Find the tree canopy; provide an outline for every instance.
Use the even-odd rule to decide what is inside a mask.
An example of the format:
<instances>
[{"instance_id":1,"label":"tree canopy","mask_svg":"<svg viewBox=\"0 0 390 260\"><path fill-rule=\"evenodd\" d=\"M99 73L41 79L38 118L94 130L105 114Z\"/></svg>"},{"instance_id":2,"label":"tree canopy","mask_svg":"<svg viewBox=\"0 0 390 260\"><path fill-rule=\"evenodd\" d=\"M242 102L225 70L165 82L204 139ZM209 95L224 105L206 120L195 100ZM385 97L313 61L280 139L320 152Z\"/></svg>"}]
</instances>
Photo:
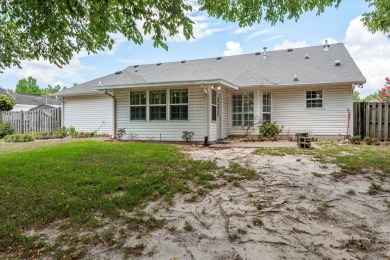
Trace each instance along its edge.
<instances>
[{"instance_id":1,"label":"tree canopy","mask_svg":"<svg viewBox=\"0 0 390 260\"><path fill-rule=\"evenodd\" d=\"M69 63L74 53L79 52L84 49L89 53L95 53L106 48L111 49L114 43L112 34L121 33L129 40L137 44L143 44L143 35L151 34L155 47L169 48L166 43L168 38L182 33L187 40L193 37L192 22L190 15L193 8L191 1L173 0L108 0L104 1L88 0L83 1L73 0L61 1L49 0L45 1L37 0L26 0L22 1L8 0L0 0L0 69L13 66L21 67L21 61L43 58L60 67ZM207 12L210 16L220 18L225 21L236 22L241 26L250 26L264 20L274 25L278 22L283 22L287 19L298 19L305 12L316 10L318 15L324 12L326 7L338 7L343 0L286 0L282 1L258 0L198 0L199 10ZM363 15L363 23L373 32L379 31L390 32L390 0L366 0L373 10Z\"/></svg>"},{"instance_id":2,"label":"tree canopy","mask_svg":"<svg viewBox=\"0 0 390 260\"><path fill-rule=\"evenodd\" d=\"M44 88L40 88L37 83L37 80L31 76L30 76L26 79L24 78L19 80L16 86L15 93L28 95L41 96L47 96L47 95L55 93L62 90L66 89L66 86L62 87L59 85L54 86L54 87L49 84L48 87Z\"/></svg>"},{"instance_id":3,"label":"tree canopy","mask_svg":"<svg viewBox=\"0 0 390 260\"><path fill-rule=\"evenodd\" d=\"M2 94L0 94L0 111L8 111L13 109L13 107L16 103L16 101L12 98Z\"/></svg>"},{"instance_id":4,"label":"tree canopy","mask_svg":"<svg viewBox=\"0 0 390 260\"><path fill-rule=\"evenodd\" d=\"M19 80L16 86L15 92L19 94L23 94L30 95L40 96L42 95L42 91L38 85L37 84L37 80L31 76L30 75L27 79L23 79Z\"/></svg>"}]
</instances>

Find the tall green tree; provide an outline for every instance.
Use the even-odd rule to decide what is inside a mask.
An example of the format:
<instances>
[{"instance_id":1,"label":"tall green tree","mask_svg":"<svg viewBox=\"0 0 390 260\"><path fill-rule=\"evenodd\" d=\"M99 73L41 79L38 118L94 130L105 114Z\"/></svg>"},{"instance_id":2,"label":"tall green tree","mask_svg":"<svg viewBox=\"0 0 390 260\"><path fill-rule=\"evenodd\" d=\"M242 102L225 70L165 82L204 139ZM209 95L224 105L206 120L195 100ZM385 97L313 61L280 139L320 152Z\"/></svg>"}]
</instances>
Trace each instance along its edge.
<instances>
[{"instance_id":1,"label":"tall green tree","mask_svg":"<svg viewBox=\"0 0 390 260\"><path fill-rule=\"evenodd\" d=\"M54 87L49 84L48 87L42 90L42 95L45 96L56 93L56 92L66 89L66 87L62 87L58 84L54 86Z\"/></svg>"},{"instance_id":2,"label":"tall green tree","mask_svg":"<svg viewBox=\"0 0 390 260\"><path fill-rule=\"evenodd\" d=\"M318 15L324 12L327 7L338 7L343 0L217 0L198 0L193 2L180 0L107 0L103 1L91 0L78 1L74 0L61 1L49 0L26 0L22 1L8 0L1 0L0 5L0 69L13 66L21 66L21 61L43 58L60 67L68 63L74 54L84 49L89 53L95 53L106 48L111 49L114 43L111 34L122 33L128 40L138 44L143 44L143 34L150 34L155 47L169 48L166 43L168 38L182 33L188 41L193 35L193 22L190 15L193 9L192 4L199 5L201 11L205 11L211 16L219 18L225 21L236 22L241 26L250 26L263 20L274 24L290 19L298 20L301 15L305 12L316 10ZM370 12L363 14L363 23L373 32L390 32L390 0L365 0L373 8Z\"/></svg>"},{"instance_id":3,"label":"tall green tree","mask_svg":"<svg viewBox=\"0 0 390 260\"><path fill-rule=\"evenodd\" d=\"M33 95L37 96L41 96L43 93L42 89L37 85L37 80L31 76L30 76L26 79L24 78L18 81L17 86L16 84L15 92L19 94Z\"/></svg>"},{"instance_id":4,"label":"tall green tree","mask_svg":"<svg viewBox=\"0 0 390 260\"><path fill-rule=\"evenodd\" d=\"M361 102L362 100L360 97L360 93L358 91L354 91L353 94L353 101L356 102Z\"/></svg>"},{"instance_id":5,"label":"tall green tree","mask_svg":"<svg viewBox=\"0 0 390 260\"><path fill-rule=\"evenodd\" d=\"M363 101L368 102L372 102L376 100L378 100L376 99L380 96L379 95L376 91L375 93L370 94L366 96L363 100Z\"/></svg>"},{"instance_id":6,"label":"tall green tree","mask_svg":"<svg viewBox=\"0 0 390 260\"><path fill-rule=\"evenodd\" d=\"M0 111L9 111L13 109L13 107L16 103L16 101L12 98L2 94L0 94Z\"/></svg>"}]
</instances>

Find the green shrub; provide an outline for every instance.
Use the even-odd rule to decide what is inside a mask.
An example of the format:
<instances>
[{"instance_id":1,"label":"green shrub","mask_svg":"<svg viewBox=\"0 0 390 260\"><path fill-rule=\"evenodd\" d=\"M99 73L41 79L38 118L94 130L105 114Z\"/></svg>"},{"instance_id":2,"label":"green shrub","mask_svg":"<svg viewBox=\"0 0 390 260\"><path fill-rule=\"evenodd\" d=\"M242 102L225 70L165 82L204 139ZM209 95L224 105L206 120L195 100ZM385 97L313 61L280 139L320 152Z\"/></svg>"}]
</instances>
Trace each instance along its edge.
<instances>
[{"instance_id":1,"label":"green shrub","mask_svg":"<svg viewBox=\"0 0 390 260\"><path fill-rule=\"evenodd\" d=\"M362 139L360 135L356 135L356 136L351 137L349 142L352 144L360 144Z\"/></svg>"},{"instance_id":2,"label":"green shrub","mask_svg":"<svg viewBox=\"0 0 390 260\"><path fill-rule=\"evenodd\" d=\"M71 134L72 139L73 138L85 138L102 137L109 137L109 135L104 133L100 134L99 134L95 132L90 132L76 131Z\"/></svg>"},{"instance_id":3,"label":"green shrub","mask_svg":"<svg viewBox=\"0 0 390 260\"><path fill-rule=\"evenodd\" d=\"M368 145L371 145L372 143L372 137L367 136L364 138L364 142Z\"/></svg>"},{"instance_id":4,"label":"green shrub","mask_svg":"<svg viewBox=\"0 0 390 260\"><path fill-rule=\"evenodd\" d=\"M13 133L13 129L10 123L2 121L0 121L0 139L7 135L9 135Z\"/></svg>"},{"instance_id":5,"label":"green shrub","mask_svg":"<svg viewBox=\"0 0 390 260\"><path fill-rule=\"evenodd\" d=\"M122 140L124 135L126 134L126 132L125 128L118 128L117 131L117 138L118 140Z\"/></svg>"},{"instance_id":6,"label":"green shrub","mask_svg":"<svg viewBox=\"0 0 390 260\"><path fill-rule=\"evenodd\" d=\"M182 139L188 143L190 143L191 142L194 135L194 132L192 131L184 131L183 130Z\"/></svg>"},{"instance_id":7,"label":"green shrub","mask_svg":"<svg viewBox=\"0 0 390 260\"><path fill-rule=\"evenodd\" d=\"M259 135L258 137L260 141L275 141L278 139L278 135L282 132L282 128L277 125L276 122L270 123L272 122L264 122L260 127L259 131Z\"/></svg>"},{"instance_id":8,"label":"green shrub","mask_svg":"<svg viewBox=\"0 0 390 260\"><path fill-rule=\"evenodd\" d=\"M65 138L67 133L63 130L59 130L61 131L49 132L38 132L33 134L33 137L36 139L41 140L46 139L50 139Z\"/></svg>"},{"instance_id":9,"label":"green shrub","mask_svg":"<svg viewBox=\"0 0 390 260\"><path fill-rule=\"evenodd\" d=\"M364 138L364 142L368 145L373 145L371 144L377 145L379 144L379 140L377 138L373 138L368 136Z\"/></svg>"},{"instance_id":10,"label":"green shrub","mask_svg":"<svg viewBox=\"0 0 390 260\"><path fill-rule=\"evenodd\" d=\"M29 142L34 140L33 136L28 134L13 134L5 136L4 140L7 142Z\"/></svg>"}]
</instances>

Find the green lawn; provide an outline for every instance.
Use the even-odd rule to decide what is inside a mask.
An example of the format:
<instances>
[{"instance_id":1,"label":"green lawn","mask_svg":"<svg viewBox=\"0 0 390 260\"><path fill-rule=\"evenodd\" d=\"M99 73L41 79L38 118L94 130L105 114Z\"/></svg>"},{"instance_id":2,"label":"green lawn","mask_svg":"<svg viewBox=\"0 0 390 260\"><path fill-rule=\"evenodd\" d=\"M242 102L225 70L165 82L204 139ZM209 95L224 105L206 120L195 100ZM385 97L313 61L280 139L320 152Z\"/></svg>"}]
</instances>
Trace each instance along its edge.
<instances>
[{"instance_id":1,"label":"green lawn","mask_svg":"<svg viewBox=\"0 0 390 260\"><path fill-rule=\"evenodd\" d=\"M213 162L191 161L174 146L157 144L141 143L109 143L93 141L82 141L80 142L62 143L55 146L35 149L30 144L26 144L28 152L22 147L16 152L9 152L3 151L0 155L0 252L27 250L33 246L33 239L22 235L22 231L34 227L39 227L58 219L69 218L72 223L78 223L93 226L95 221L94 215L98 214L112 218L118 217L121 209L130 211L143 206L149 201L162 198L169 203L172 199L175 193L186 193L190 192L189 182L198 181L198 186L206 185L208 180L212 178L209 172L217 168ZM120 192L121 196L114 196Z\"/></svg>"}]
</instances>

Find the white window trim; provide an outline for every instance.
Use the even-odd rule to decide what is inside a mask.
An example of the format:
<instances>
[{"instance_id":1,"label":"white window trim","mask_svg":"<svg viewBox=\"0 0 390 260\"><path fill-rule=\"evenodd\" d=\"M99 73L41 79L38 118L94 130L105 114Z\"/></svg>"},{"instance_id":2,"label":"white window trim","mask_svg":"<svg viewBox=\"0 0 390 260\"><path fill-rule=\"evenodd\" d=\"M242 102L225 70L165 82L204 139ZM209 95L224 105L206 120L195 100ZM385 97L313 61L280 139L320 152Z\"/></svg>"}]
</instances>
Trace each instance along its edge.
<instances>
[{"instance_id":1,"label":"white window trim","mask_svg":"<svg viewBox=\"0 0 390 260\"><path fill-rule=\"evenodd\" d=\"M324 110L325 108L325 91L322 89L308 89L303 91L304 99L304 104L305 110ZM322 91L322 107L307 107L307 100L306 95L308 91ZM310 100L314 100L316 99L312 99Z\"/></svg>"},{"instance_id":2,"label":"white window trim","mask_svg":"<svg viewBox=\"0 0 390 260\"><path fill-rule=\"evenodd\" d=\"M182 122L188 122L190 117L189 94L189 88L171 88L169 92L169 113L168 118L169 116L169 121ZM171 103L170 100L170 96L171 90L187 90L187 103ZM184 106L186 105L187 107L187 119L172 119L171 116L171 107L174 106Z\"/></svg>"},{"instance_id":3,"label":"white window trim","mask_svg":"<svg viewBox=\"0 0 390 260\"><path fill-rule=\"evenodd\" d=\"M263 115L266 114L270 114L270 122L273 122L273 117L272 113L273 109L273 96L272 92L262 92L261 99L261 122L263 122ZM264 112L264 94L270 94L270 112Z\"/></svg>"},{"instance_id":4,"label":"white window trim","mask_svg":"<svg viewBox=\"0 0 390 260\"><path fill-rule=\"evenodd\" d=\"M242 125L238 126L234 126L233 123L233 113L234 115L233 108L233 95L243 94L248 93L253 93L253 103L254 107L253 111L254 123L255 121L255 107L256 99L255 101L256 96L255 91L238 91L240 92L235 92L230 94L230 99L231 101L229 114L230 116L230 128L238 129L242 129ZM242 115L242 112L241 113Z\"/></svg>"},{"instance_id":5,"label":"white window trim","mask_svg":"<svg viewBox=\"0 0 390 260\"><path fill-rule=\"evenodd\" d=\"M217 104L218 94L216 90L214 89L211 90L211 122L217 122L218 117ZM217 119L213 120L212 116L213 118L213 110L212 108L215 107L216 113L216 118ZM212 97L213 92L214 92L216 96L215 100L215 104L213 104L213 95Z\"/></svg>"},{"instance_id":6,"label":"white window trim","mask_svg":"<svg viewBox=\"0 0 390 260\"><path fill-rule=\"evenodd\" d=\"M128 101L129 107L129 121L146 122L151 122L149 121L155 122L174 121L178 123L183 122L189 122L190 120L190 95L189 97L190 92L188 87L179 87L181 88L154 89L150 90L148 89L130 90L129 93ZM150 107L153 106L161 106L163 105L155 104L150 104L149 95L150 95L149 91L154 91L157 90L165 90L166 92L166 104L162 104L167 106L166 107L166 119L152 120L150 120ZM185 106L185 104L188 108L188 115L187 119L171 119L171 106L176 106L174 105ZM187 90L188 99L188 103L171 103L170 100L170 95L172 90ZM134 92L145 92L146 100L146 104L144 105L131 105L131 93ZM131 108L134 107L146 107L146 119L141 120L135 119L131 119Z\"/></svg>"},{"instance_id":7,"label":"white window trim","mask_svg":"<svg viewBox=\"0 0 390 260\"><path fill-rule=\"evenodd\" d=\"M148 101L147 99L149 114L148 112L148 116L147 114L148 120L146 121L154 121L158 122L159 121L170 121L166 119L170 118L169 117L167 113L165 119L157 119L151 120L150 117L150 107L161 107L165 106L166 108L166 113L168 110L168 99L165 104L150 104L150 99L149 99L151 91L165 91L166 94L167 95L168 92L168 89L152 89L154 90L147 90L148 94L147 93ZM166 96L166 100L167 98L167 96Z\"/></svg>"},{"instance_id":8,"label":"white window trim","mask_svg":"<svg viewBox=\"0 0 390 260\"><path fill-rule=\"evenodd\" d=\"M148 121L148 92L147 90L134 90L129 92L129 120L132 121L137 121L139 122L144 121ZM146 99L146 104L144 105L132 105L131 102L131 92L143 92L145 91ZM131 116L131 108L134 107L146 107L146 118L144 119L132 119Z\"/></svg>"}]
</instances>

